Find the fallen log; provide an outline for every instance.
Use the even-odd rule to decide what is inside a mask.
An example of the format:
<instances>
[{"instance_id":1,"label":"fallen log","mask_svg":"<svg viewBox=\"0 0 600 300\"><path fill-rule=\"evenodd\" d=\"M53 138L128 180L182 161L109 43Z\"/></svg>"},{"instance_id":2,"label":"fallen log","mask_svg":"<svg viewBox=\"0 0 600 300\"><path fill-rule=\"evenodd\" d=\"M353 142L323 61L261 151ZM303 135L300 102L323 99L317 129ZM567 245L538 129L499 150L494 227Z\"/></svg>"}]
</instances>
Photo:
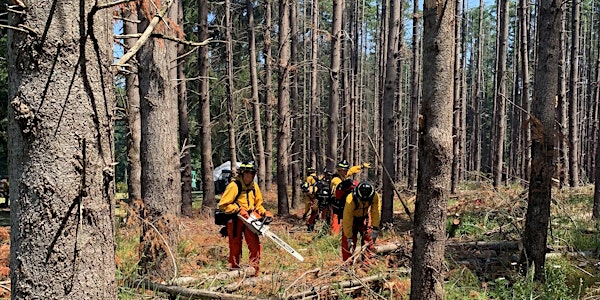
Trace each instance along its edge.
<instances>
[{"instance_id":1,"label":"fallen log","mask_svg":"<svg viewBox=\"0 0 600 300\"><path fill-rule=\"evenodd\" d=\"M274 277L273 275L266 275L264 276L247 278L239 282L221 286L217 286L209 288L210 291L221 291L229 293L233 292L243 287L254 285L265 282L271 281L275 278ZM277 276L275 277L279 277L281 276Z\"/></svg>"},{"instance_id":2,"label":"fallen log","mask_svg":"<svg viewBox=\"0 0 600 300\"><path fill-rule=\"evenodd\" d=\"M458 248L476 248L480 249L501 250L518 250L522 249L521 241L473 241L469 242L447 242L445 247Z\"/></svg>"},{"instance_id":3,"label":"fallen log","mask_svg":"<svg viewBox=\"0 0 600 300\"><path fill-rule=\"evenodd\" d=\"M172 296L179 297L179 299L210 299L233 300L239 300L243 299L258 300L262 298L244 295L236 295L206 290L197 289L175 286L166 285L145 280L135 280L127 285L133 288L141 288L166 293Z\"/></svg>"},{"instance_id":4,"label":"fallen log","mask_svg":"<svg viewBox=\"0 0 600 300\"><path fill-rule=\"evenodd\" d=\"M363 286L367 283L383 280L388 278L389 274L378 274L358 279L354 279L346 281L341 282L337 282L311 288L311 289L301 292L285 297L285 299L303 299L307 297L312 297L321 293L325 292L329 293L328 291L331 289L345 289L354 287Z\"/></svg>"},{"instance_id":5,"label":"fallen log","mask_svg":"<svg viewBox=\"0 0 600 300\"><path fill-rule=\"evenodd\" d=\"M207 277L179 277L172 280L171 283L172 285L183 286L189 286L196 285L200 283L211 281L215 281L228 280L241 277L245 277L250 276L255 273L254 267L247 267L247 268L229 271L220 273L213 276Z\"/></svg>"}]
</instances>

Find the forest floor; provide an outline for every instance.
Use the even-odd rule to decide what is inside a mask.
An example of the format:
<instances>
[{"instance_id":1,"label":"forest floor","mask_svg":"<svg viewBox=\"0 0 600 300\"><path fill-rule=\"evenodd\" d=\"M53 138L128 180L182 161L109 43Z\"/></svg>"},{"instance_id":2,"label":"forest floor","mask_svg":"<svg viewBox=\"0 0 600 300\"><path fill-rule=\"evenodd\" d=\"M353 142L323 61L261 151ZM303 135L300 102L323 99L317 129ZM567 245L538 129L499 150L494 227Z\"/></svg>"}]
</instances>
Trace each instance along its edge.
<instances>
[{"instance_id":1,"label":"forest floor","mask_svg":"<svg viewBox=\"0 0 600 300\"><path fill-rule=\"evenodd\" d=\"M591 207L593 200L593 186L574 189L553 190L551 228L549 232L546 283L540 285L519 273L517 264L522 246L519 242L525 221L527 192L517 186L508 186L496 191L484 183L463 184L459 193L450 197L448 207L446 260L444 289L445 299L525 299L537 294L538 299L600 299L600 234L596 225L591 219ZM229 296L233 299L273 298L278 299L408 299L410 287L410 259L412 252L411 223L397 197L394 204L394 223L387 226L375 245L381 250L369 267L357 262L350 266L342 264L339 236L329 235L321 222L315 231L307 232L301 217L304 208L293 209L288 217L277 216L270 226L272 231L298 251L305 259L301 263L265 237L261 238L263 249L260 267L261 276L254 278L218 278L219 274L229 274L227 259L228 253L227 239L221 237L213 219L199 213L200 200L194 202L194 217L181 219L180 242L176 250L178 287L188 287L185 291L218 293L219 297ZM151 288L131 287L137 278L139 227L119 219L116 254L119 299L170 299L167 293L155 291ZM6 221L10 212L0 209L0 238L0 298L6 297L9 277L9 230ZM276 193L264 192L265 205L269 211L277 211ZM401 191L401 197L412 213L414 209L415 191ZM248 253L245 244L242 261L244 267L248 267ZM125 205L119 205L117 215L123 217Z\"/></svg>"}]
</instances>

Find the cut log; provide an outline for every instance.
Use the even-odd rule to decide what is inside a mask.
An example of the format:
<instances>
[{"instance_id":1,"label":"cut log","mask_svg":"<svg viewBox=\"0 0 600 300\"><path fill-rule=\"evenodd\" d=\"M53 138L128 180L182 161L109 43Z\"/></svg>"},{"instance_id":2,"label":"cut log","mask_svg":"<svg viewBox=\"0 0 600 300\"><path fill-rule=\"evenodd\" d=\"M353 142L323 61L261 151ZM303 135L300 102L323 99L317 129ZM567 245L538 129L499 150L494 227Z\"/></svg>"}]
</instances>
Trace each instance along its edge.
<instances>
[{"instance_id":1,"label":"cut log","mask_svg":"<svg viewBox=\"0 0 600 300\"><path fill-rule=\"evenodd\" d=\"M172 296L179 297L179 299L211 299L234 300L249 299L254 300L263 299L245 295L236 295L205 290L188 288L176 286L172 286L156 283L146 280L136 280L132 282L129 282L128 286L135 288L141 288L166 293Z\"/></svg>"},{"instance_id":2,"label":"cut log","mask_svg":"<svg viewBox=\"0 0 600 300\"><path fill-rule=\"evenodd\" d=\"M247 267L247 268L229 271L220 273L216 275L208 277L180 277L176 278L171 281L172 285L183 286L192 286L200 283L214 281L228 280L241 277L245 277L250 276L255 273L254 267Z\"/></svg>"},{"instance_id":3,"label":"cut log","mask_svg":"<svg viewBox=\"0 0 600 300\"><path fill-rule=\"evenodd\" d=\"M254 285L261 283L271 281L275 278L271 275L266 275L264 276L247 278L239 282L226 285L222 286L217 286L209 288L210 291L221 291L229 293L233 292L243 287ZM274 277L279 278L284 275L280 274Z\"/></svg>"},{"instance_id":4,"label":"cut log","mask_svg":"<svg viewBox=\"0 0 600 300\"><path fill-rule=\"evenodd\" d=\"M383 280L388 278L389 274L378 274L358 279L354 279L346 281L340 282L336 282L320 286L314 287L308 290L290 295L284 299L303 299L317 295L324 292L328 292L329 289L343 289L355 287L359 286L363 286L367 283Z\"/></svg>"}]
</instances>

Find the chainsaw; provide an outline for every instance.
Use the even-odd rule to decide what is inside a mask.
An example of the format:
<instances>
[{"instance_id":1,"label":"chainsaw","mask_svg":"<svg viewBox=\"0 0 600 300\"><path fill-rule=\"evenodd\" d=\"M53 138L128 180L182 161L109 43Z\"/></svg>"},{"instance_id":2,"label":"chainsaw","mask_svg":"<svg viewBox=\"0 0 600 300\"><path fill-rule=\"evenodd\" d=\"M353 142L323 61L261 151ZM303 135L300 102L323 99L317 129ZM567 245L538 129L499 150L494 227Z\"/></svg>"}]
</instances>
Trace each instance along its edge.
<instances>
[{"instance_id":1,"label":"chainsaw","mask_svg":"<svg viewBox=\"0 0 600 300\"><path fill-rule=\"evenodd\" d=\"M238 214L238 216L245 224L251 231L258 235L265 236L271 239L277 245L285 250L297 259L301 261L305 261L304 260L303 256L299 254L296 250L272 232L270 230L269 225L272 221L272 217L263 217L257 216L253 211L247 219Z\"/></svg>"}]
</instances>

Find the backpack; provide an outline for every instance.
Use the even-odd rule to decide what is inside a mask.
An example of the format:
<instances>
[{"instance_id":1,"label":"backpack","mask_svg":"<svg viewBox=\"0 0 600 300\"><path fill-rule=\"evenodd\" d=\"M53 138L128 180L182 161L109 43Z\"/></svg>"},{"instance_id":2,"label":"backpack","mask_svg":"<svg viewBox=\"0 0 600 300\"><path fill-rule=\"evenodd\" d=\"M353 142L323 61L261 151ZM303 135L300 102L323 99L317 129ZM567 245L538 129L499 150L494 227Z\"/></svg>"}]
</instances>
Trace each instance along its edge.
<instances>
[{"instance_id":1,"label":"backpack","mask_svg":"<svg viewBox=\"0 0 600 300\"><path fill-rule=\"evenodd\" d=\"M215 219L215 224L218 225L225 226L229 220L236 218L236 214L228 214L222 211L218 208L216 208L214 213ZM238 188L238 192L233 202L237 204L237 200L241 194L242 192L242 184L240 180L236 178L232 181L235 182ZM252 193L255 190L251 190Z\"/></svg>"},{"instance_id":2,"label":"backpack","mask_svg":"<svg viewBox=\"0 0 600 300\"><path fill-rule=\"evenodd\" d=\"M336 187L336 189L332 199L333 212L339 216L343 216L343 213L346 201L346 197L353 192L354 188L358 185L358 181L348 178L339 183Z\"/></svg>"},{"instance_id":3,"label":"backpack","mask_svg":"<svg viewBox=\"0 0 600 300\"><path fill-rule=\"evenodd\" d=\"M330 181L323 178L317 180L314 186L316 190L315 195L320 210L324 208L328 205L329 205L329 200L331 197L330 185Z\"/></svg>"}]
</instances>

